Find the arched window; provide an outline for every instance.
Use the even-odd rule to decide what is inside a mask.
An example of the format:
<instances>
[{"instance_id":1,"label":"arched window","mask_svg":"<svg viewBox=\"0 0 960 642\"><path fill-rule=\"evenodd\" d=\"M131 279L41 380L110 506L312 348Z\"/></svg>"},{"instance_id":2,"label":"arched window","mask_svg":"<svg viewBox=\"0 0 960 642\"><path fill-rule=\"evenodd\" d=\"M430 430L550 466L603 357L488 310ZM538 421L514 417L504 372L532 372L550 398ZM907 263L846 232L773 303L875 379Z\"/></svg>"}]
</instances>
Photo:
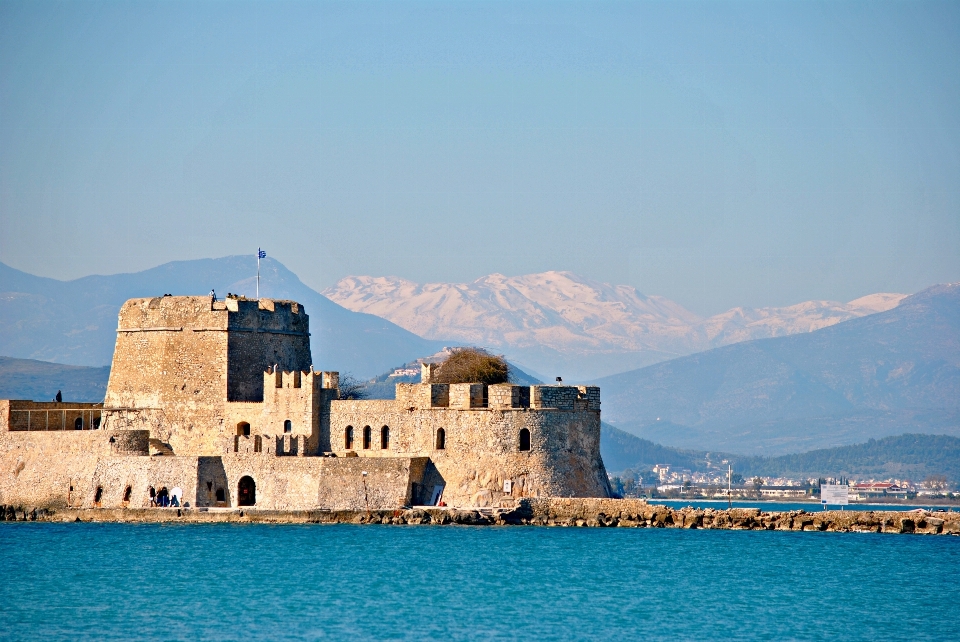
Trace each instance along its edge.
<instances>
[{"instance_id":1,"label":"arched window","mask_svg":"<svg viewBox=\"0 0 960 642\"><path fill-rule=\"evenodd\" d=\"M519 451L530 451L530 432L527 428L520 429L519 438Z\"/></svg>"},{"instance_id":2,"label":"arched window","mask_svg":"<svg viewBox=\"0 0 960 642\"><path fill-rule=\"evenodd\" d=\"M370 449L371 445L371 430L370 426L365 426L363 429L363 441L362 445L363 449Z\"/></svg>"},{"instance_id":3,"label":"arched window","mask_svg":"<svg viewBox=\"0 0 960 642\"><path fill-rule=\"evenodd\" d=\"M382 426L380 433L380 449L389 449L389 426Z\"/></svg>"},{"instance_id":4,"label":"arched window","mask_svg":"<svg viewBox=\"0 0 960 642\"><path fill-rule=\"evenodd\" d=\"M250 425L248 422L239 422L237 425L237 436L250 436L251 432Z\"/></svg>"},{"instance_id":5,"label":"arched window","mask_svg":"<svg viewBox=\"0 0 960 642\"><path fill-rule=\"evenodd\" d=\"M344 441L344 445L346 450L352 450L354 447L354 430L353 426L347 426L345 430Z\"/></svg>"},{"instance_id":6,"label":"arched window","mask_svg":"<svg viewBox=\"0 0 960 642\"><path fill-rule=\"evenodd\" d=\"M291 433L292 431L292 424L291 420L288 419L284 421L284 433Z\"/></svg>"},{"instance_id":7,"label":"arched window","mask_svg":"<svg viewBox=\"0 0 960 642\"><path fill-rule=\"evenodd\" d=\"M127 486L124 491L122 501L127 504L130 500L132 492L132 488L131 486Z\"/></svg>"},{"instance_id":8,"label":"arched window","mask_svg":"<svg viewBox=\"0 0 960 642\"><path fill-rule=\"evenodd\" d=\"M83 418L81 417L77 417L74 423L74 426L75 430L83 430Z\"/></svg>"},{"instance_id":9,"label":"arched window","mask_svg":"<svg viewBox=\"0 0 960 642\"><path fill-rule=\"evenodd\" d=\"M444 428L439 428L436 434L435 449L440 450L445 449L445 432Z\"/></svg>"},{"instance_id":10,"label":"arched window","mask_svg":"<svg viewBox=\"0 0 960 642\"><path fill-rule=\"evenodd\" d=\"M239 506L254 506L256 502L256 488L255 481L249 476L242 476L238 483L238 492L237 497Z\"/></svg>"}]
</instances>

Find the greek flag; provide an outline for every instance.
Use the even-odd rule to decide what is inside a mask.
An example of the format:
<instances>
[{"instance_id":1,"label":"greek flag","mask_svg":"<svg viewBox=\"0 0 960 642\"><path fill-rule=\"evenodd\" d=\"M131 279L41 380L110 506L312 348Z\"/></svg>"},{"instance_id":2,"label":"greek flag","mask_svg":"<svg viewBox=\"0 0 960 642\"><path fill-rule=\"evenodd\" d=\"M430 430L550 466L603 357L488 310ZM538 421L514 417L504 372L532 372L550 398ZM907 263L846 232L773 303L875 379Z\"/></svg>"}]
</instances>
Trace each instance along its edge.
<instances>
[{"instance_id":1,"label":"greek flag","mask_svg":"<svg viewBox=\"0 0 960 642\"><path fill-rule=\"evenodd\" d=\"M266 252L261 249L258 248L258 259L262 259L267 257Z\"/></svg>"}]
</instances>

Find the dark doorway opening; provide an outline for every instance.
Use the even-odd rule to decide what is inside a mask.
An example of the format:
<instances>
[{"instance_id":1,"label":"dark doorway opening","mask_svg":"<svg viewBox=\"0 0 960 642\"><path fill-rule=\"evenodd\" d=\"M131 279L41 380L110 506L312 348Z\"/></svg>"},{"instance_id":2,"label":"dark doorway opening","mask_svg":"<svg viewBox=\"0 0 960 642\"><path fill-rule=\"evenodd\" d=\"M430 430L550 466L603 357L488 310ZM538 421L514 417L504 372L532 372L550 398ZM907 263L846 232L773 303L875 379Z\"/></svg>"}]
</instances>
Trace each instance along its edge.
<instances>
[{"instance_id":1,"label":"dark doorway opening","mask_svg":"<svg viewBox=\"0 0 960 642\"><path fill-rule=\"evenodd\" d=\"M77 417L74 423L74 426L75 430L83 430L83 421L82 417Z\"/></svg>"},{"instance_id":2,"label":"dark doorway opening","mask_svg":"<svg viewBox=\"0 0 960 642\"><path fill-rule=\"evenodd\" d=\"M352 426L347 426L345 430L345 450L352 450L354 447L354 430Z\"/></svg>"},{"instance_id":3,"label":"dark doorway opening","mask_svg":"<svg viewBox=\"0 0 960 642\"><path fill-rule=\"evenodd\" d=\"M94 502L95 506L100 506L102 501L103 489L101 486L98 486L95 493Z\"/></svg>"},{"instance_id":4,"label":"dark doorway opening","mask_svg":"<svg viewBox=\"0 0 960 642\"><path fill-rule=\"evenodd\" d=\"M256 492L255 481L249 476L244 476L239 480L238 487L238 506L254 506L256 502Z\"/></svg>"},{"instance_id":5,"label":"dark doorway opening","mask_svg":"<svg viewBox=\"0 0 960 642\"><path fill-rule=\"evenodd\" d=\"M519 438L519 451L530 451L530 432L527 428L520 429Z\"/></svg>"},{"instance_id":6,"label":"dark doorway opening","mask_svg":"<svg viewBox=\"0 0 960 642\"><path fill-rule=\"evenodd\" d=\"M370 426L365 426L363 430L363 449L370 449L371 445L371 430Z\"/></svg>"},{"instance_id":7,"label":"dark doorway opening","mask_svg":"<svg viewBox=\"0 0 960 642\"><path fill-rule=\"evenodd\" d=\"M250 425L248 422L241 422L237 424L237 436L250 436L251 432Z\"/></svg>"},{"instance_id":8,"label":"dark doorway opening","mask_svg":"<svg viewBox=\"0 0 960 642\"><path fill-rule=\"evenodd\" d=\"M215 496L218 503L223 503L226 501L225 492L224 488L217 488Z\"/></svg>"}]
</instances>

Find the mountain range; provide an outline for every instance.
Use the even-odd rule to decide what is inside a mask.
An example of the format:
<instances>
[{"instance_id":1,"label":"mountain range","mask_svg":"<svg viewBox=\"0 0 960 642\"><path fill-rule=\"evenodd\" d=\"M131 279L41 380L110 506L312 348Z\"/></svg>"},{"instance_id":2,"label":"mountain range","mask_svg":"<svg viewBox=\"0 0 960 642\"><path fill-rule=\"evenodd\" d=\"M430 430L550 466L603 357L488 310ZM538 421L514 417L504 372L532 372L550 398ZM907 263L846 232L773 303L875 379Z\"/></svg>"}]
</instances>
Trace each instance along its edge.
<instances>
[{"instance_id":1,"label":"mountain range","mask_svg":"<svg viewBox=\"0 0 960 642\"><path fill-rule=\"evenodd\" d=\"M251 256L231 256L222 258L172 262L142 272L104 276L91 276L69 281L34 276L0 263L0 355L75 365L101 366L111 364L119 307L129 298L157 296L166 293L177 295L206 295L214 288L220 298L229 292L254 297L256 292L256 258ZM444 344L424 339L379 317L347 310L308 287L278 261L268 258L261 262L260 295L269 298L298 300L310 316L314 367L348 371L361 378L372 377L396 365L439 350Z\"/></svg>"},{"instance_id":2,"label":"mountain range","mask_svg":"<svg viewBox=\"0 0 960 642\"><path fill-rule=\"evenodd\" d=\"M906 434L870 440L863 443L778 456L749 456L727 453L682 449L660 445L624 432L604 423L601 430L601 452L607 470L612 473L650 471L655 464L665 464L679 470L725 472L728 461L735 471L748 478L755 475L775 477L808 478L851 476L876 479L905 478L920 482L931 475L944 475L953 483L960 481L960 438L942 435Z\"/></svg>"},{"instance_id":3,"label":"mountain range","mask_svg":"<svg viewBox=\"0 0 960 642\"><path fill-rule=\"evenodd\" d=\"M558 374L569 380L585 380L624 371L737 342L808 332L893 308L906 295L878 293L849 302L810 301L779 308L738 308L704 319L665 297L644 295L631 286L606 284L566 272L555 271L512 277L494 273L467 284L441 283L418 284L398 277L350 276L322 293L347 309L378 315L424 338L473 344L504 352L507 357L550 381Z\"/></svg>"},{"instance_id":4,"label":"mountain range","mask_svg":"<svg viewBox=\"0 0 960 642\"><path fill-rule=\"evenodd\" d=\"M935 286L903 299L896 308L803 334L739 343L597 380L603 391L604 420L622 429L661 444L683 448L757 454L784 454L845 445L908 432L960 436L960 283Z\"/></svg>"}]
</instances>

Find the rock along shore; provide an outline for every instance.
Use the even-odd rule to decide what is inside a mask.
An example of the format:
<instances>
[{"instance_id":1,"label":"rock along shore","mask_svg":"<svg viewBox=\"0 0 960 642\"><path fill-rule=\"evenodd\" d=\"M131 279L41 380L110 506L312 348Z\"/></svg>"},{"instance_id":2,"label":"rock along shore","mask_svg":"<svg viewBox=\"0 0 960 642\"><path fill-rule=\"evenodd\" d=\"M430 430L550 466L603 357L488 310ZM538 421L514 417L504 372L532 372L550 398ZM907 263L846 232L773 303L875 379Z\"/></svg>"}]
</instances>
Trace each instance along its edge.
<instances>
[{"instance_id":1,"label":"rock along shore","mask_svg":"<svg viewBox=\"0 0 960 642\"><path fill-rule=\"evenodd\" d=\"M685 508L679 509L649 504L641 500L541 498L520 500L513 508L456 508L420 507L392 510L332 510L288 511L259 510L254 507L224 509L168 508L151 508L91 509L0 506L0 521L155 523L297 523L514 525L585 527L607 527L858 532L934 534L960 535L960 513L935 511L808 511L766 512L759 509L734 508L726 510Z\"/></svg>"}]
</instances>

